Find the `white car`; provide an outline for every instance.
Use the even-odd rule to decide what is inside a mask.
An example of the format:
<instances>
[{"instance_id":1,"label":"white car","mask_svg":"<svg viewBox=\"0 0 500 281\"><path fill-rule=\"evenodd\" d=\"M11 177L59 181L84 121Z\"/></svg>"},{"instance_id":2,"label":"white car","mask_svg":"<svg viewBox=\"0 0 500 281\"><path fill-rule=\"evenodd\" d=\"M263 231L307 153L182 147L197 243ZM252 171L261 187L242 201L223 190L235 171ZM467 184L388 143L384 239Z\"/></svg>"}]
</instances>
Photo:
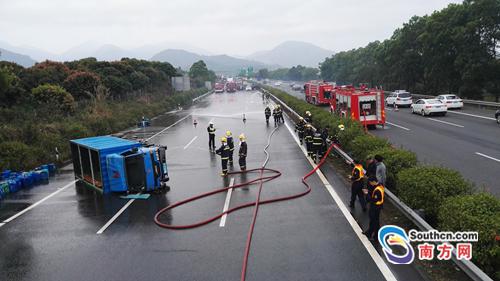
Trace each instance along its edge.
<instances>
[{"instance_id":1,"label":"white car","mask_svg":"<svg viewBox=\"0 0 500 281\"><path fill-rule=\"evenodd\" d=\"M412 113L415 113L420 114L423 116L434 114L439 115L445 116L447 112L447 106L437 99L420 99L415 102L415 103L411 105L411 109Z\"/></svg>"},{"instance_id":2,"label":"white car","mask_svg":"<svg viewBox=\"0 0 500 281\"><path fill-rule=\"evenodd\" d=\"M275 82L274 85L277 86L281 86L282 83L280 82Z\"/></svg>"},{"instance_id":3,"label":"white car","mask_svg":"<svg viewBox=\"0 0 500 281\"><path fill-rule=\"evenodd\" d=\"M247 85L245 88L246 91L252 91L252 86L251 85Z\"/></svg>"},{"instance_id":4,"label":"white car","mask_svg":"<svg viewBox=\"0 0 500 281\"><path fill-rule=\"evenodd\" d=\"M453 108L462 109L464 105L462 99L461 100L458 96L450 94L446 94L444 95L440 95L436 97L439 100L445 104L449 110Z\"/></svg>"},{"instance_id":5,"label":"white car","mask_svg":"<svg viewBox=\"0 0 500 281\"><path fill-rule=\"evenodd\" d=\"M389 105L393 106L397 105L399 107L408 106L409 108L412 104L412 97L410 93L404 90L396 90L396 91L389 95L386 99L386 104Z\"/></svg>"}]
</instances>

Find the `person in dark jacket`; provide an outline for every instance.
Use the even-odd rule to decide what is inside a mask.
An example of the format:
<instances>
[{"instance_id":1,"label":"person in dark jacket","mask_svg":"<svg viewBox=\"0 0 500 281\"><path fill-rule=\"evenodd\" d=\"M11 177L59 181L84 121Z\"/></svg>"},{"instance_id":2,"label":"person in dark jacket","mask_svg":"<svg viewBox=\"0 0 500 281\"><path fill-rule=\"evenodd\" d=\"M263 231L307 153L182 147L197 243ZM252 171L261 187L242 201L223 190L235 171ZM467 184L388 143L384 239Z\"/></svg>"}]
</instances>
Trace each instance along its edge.
<instances>
[{"instance_id":1,"label":"person in dark jacket","mask_svg":"<svg viewBox=\"0 0 500 281\"><path fill-rule=\"evenodd\" d=\"M323 141L323 145L321 151L321 156L322 158L325 154L328 148L329 132L329 131L328 127L325 127L321 132L321 136Z\"/></svg>"},{"instance_id":2,"label":"person in dark jacket","mask_svg":"<svg viewBox=\"0 0 500 281\"><path fill-rule=\"evenodd\" d=\"M269 123L269 119L271 115L271 110L268 105L267 107L266 105L265 112L265 116L267 125Z\"/></svg>"},{"instance_id":3,"label":"person in dark jacket","mask_svg":"<svg viewBox=\"0 0 500 281\"><path fill-rule=\"evenodd\" d=\"M304 140L306 144L306 149L309 157L312 157L313 149L313 137L314 133L312 128L310 124L308 124L304 127L306 127L304 135Z\"/></svg>"},{"instance_id":4,"label":"person in dark jacket","mask_svg":"<svg viewBox=\"0 0 500 281\"><path fill-rule=\"evenodd\" d=\"M221 161L222 171L221 176L227 176L228 172L228 163L230 150L228 145L225 143L227 143L227 139L224 137L222 137L221 140L221 144L220 148L215 151L217 155L220 155L221 157Z\"/></svg>"},{"instance_id":5,"label":"person in dark jacket","mask_svg":"<svg viewBox=\"0 0 500 281\"><path fill-rule=\"evenodd\" d=\"M233 137L231 131L228 130L226 133L226 137L227 143L228 146L230 151L229 154L228 164L232 166L233 164L234 145L234 142Z\"/></svg>"},{"instance_id":6,"label":"person in dark jacket","mask_svg":"<svg viewBox=\"0 0 500 281\"><path fill-rule=\"evenodd\" d=\"M320 161L321 157L321 153L323 145L323 141L320 128L319 127L313 135L313 159L315 163L318 163Z\"/></svg>"},{"instance_id":7,"label":"person in dark jacket","mask_svg":"<svg viewBox=\"0 0 500 281\"><path fill-rule=\"evenodd\" d=\"M310 111L306 111L305 114L305 121L308 123L312 123L312 115Z\"/></svg>"},{"instance_id":8,"label":"person in dark jacket","mask_svg":"<svg viewBox=\"0 0 500 281\"><path fill-rule=\"evenodd\" d=\"M370 205L369 212L369 229L363 232L370 240L375 240L377 235L380 228L380 214L384 204L385 194L385 189L383 185L379 183L376 177L372 177L368 179L369 186L368 190L365 189L366 194L367 192L368 201Z\"/></svg>"},{"instance_id":9,"label":"person in dark jacket","mask_svg":"<svg viewBox=\"0 0 500 281\"><path fill-rule=\"evenodd\" d=\"M356 160L353 161L354 166L351 174L350 179L352 183L351 190L351 195L349 207L353 208L355 207L355 203L356 197L357 196L362 207L364 212L366 211L366 207L365 196L363 193L365 173L364 169L360 162Z\"/></svg>"},{"instance_id":10,"label":"person in dark jacket","mask_svg":"<svg viewBox=\"0 0 500 281\"><path fill-rule=\"evenodd\" d=\"M246 138L244 134L240 134L239 138L240 140L240 146L238 156L239 154L239 162L240 168L242 171L246 170L246 163L247 151L247 147Z\"/></svg>"},{"instance_id":11,"label":"person in dark jacket","mask_svg":"<svg viewBox=\"0 0 500 281\"><path fill-rule=\"evenodd\" d=\"M304 118L300 117L299 122L297 122L295 126L295 130L298 134L298 135L300 142L301 146L303 144L304 134L305 127L306 123L304 120Z\"/></svg>"},{"instance_id":12,"label":"person in dark jacket","mask_svg":"<svg viewBox=\"0 0 500 281\"><path fill-rule=\"evenodd\" d=\"M368 157L366 160L366 167L367 167L366 171L367 171L366 175L368 178L372 177L376 177L376 169L377 169L375 161L373 157L372 156L368 156Z\"/></svg>"},{"instance_id":13,"label":"person in dark jacket","mask_svg":"<svg viewBox=\"0 0 500 281\"><path fill-rule=\"evenodd\" d=\"M215 152L215 135L216 129L214 126L213 122L209 122L209 126L207 127L207 131L209 135L209 150L213 152L214 150Z\"/></svg>"},{"instance_id":14,"label":"person in dark jacket","mask_svg":"<svg viewBox=\"0 0 500 281\"><path fill-rule=\"evenodd\" d=\"M277 108L275 108L272 110L272 114L274 119L274 123L275 127L277 127L279 122L279 113Z\"/></svg>"}]
</instances>

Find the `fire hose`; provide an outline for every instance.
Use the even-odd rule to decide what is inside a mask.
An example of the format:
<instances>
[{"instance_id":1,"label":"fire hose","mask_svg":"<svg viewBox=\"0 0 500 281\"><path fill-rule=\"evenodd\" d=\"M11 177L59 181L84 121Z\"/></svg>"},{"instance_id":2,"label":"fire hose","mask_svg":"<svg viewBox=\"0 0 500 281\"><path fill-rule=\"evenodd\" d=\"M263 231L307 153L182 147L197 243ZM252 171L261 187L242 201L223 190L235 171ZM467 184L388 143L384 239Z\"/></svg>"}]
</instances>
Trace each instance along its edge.
<instances>
[{"instance_id":1,"label":"fire hose","mask_svg":"<svg viewBox=\"0 0 500 281\"><path fill-rule=\"evenodd\" d=\"M247 268L253 233L260 205L265 204L294 199L307 195L312 190L306 180L322 166L329 154L336 144L332 143L318 165L302 177L302 182L306 187L305 191L292 195L272 198L264 200L260 199L263 183L270 181L281 176L281 172L275 169L265 168L270 158L270 154L267 150L270 145L271 138L277 129L276 127L269 136L267 145L265 146L264 151L266 158L262 166L258 168L243 171L231 172L227 174L232 175L250 173L259 173L259 177L249 181L240 183L229 187L224 187L208 192L177 202L159 210L154 217L154 222L159 226L163 228L179 230L180 229L189 229L199 227L205 225L218 219L225 215L247 207L254 206L253 216L247 236L245 250L242 264L240 281L244 281L246 277ZM216 194L227 191L232 188L235 189L254 184L258 182L259 186L255 201L238 205L207 219L195 223L183 225L174 225L161 222L161 218L162 214L179 206ZM271 175L265 175L265 173L271 173Z\"/></svg>"}]
</instances>

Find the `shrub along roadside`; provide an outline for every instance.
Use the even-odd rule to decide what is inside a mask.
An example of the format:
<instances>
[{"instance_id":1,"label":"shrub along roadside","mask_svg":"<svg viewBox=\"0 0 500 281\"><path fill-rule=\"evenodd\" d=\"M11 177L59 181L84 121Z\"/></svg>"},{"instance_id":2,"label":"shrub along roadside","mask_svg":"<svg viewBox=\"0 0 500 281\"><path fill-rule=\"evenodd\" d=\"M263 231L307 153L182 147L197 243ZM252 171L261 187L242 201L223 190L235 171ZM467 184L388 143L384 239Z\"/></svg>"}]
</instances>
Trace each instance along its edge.
<instances>
[{"instance_id":1,"label":"shrub along roadside","mask_svg":"<svg viewBox=\"0 0 500 281\"><path fill-rule=\"evenodd\" d=\"M28 170L45 163L56 162L55 155L55 148L58 148L60 155L60 164L71 156L68 143L70 139L109 134L134 126L142 116L154 116L173 109L180 105L184 106L190 104L192 99L208 91L204 89L197 89L192 91L178 93L168 96L152 96L148 99L129 100L121 102L115 101L103 101L94 105L88 105L80 109L77 115L68 117L59 116L53 120L41 120L28 113L18 112L22 109L11 110L20 116L17 123L7 122L2 122L0 136L0 170L6 169L17 170ZM5 116L2 111L0 117ZM19 120L24 120L22 124Z\"/></svg>"},{"instance_id":2,"label":"shrub along roadside","mask_svg":"<svg viewBox=\"0 0 500 281\"><path fill-rule=\"evenodd\" d=\"M385 140L365 136L361 123L329 114L324 110L291 96L284 92L270 87L264 87L270 92L276 96L301 115L307 110L312 112L314 126L329 124L333 130L332 134L338 133L337 124L343 124L347 127L339 136L340 143L343 149L356 157L378 154L384 156L387 169L388 184L388 188L398 193L399 198L414 209L425 209L428 222L439 229L468 230L480 232L480 241L487 240L491 243L483 243L473 244L474 251L478 253L479 257L474 259L479 267L496 280L500 280L498 263L500 254L498 243L490 240L493 232L489 232L485 229L494 229L497 236L500 232L497 219L492 222L492 218L500 218L500 211L498 207L490 208L487 212L469 207L466 201L472 199L475 207L492 205L496 206L500 205L500 200L492 196L469 195L473 192L472 185L468 182L457 172L449 169L422 165L417 167L416 154L405 150L388 147L384 144ZM483 227L482 221L488 226ZM439 226L437 223L439 211Z\"/></svg>"},{"instance_id":3,"label":"shrub along roadside","mask_svg":"<svg viewBox=\"0 0 500 281\"><path fill-rule=\"evenodd\" d=\"M478 194L458 196L446 199L439 209L438 217L439 223L439 228L445 231L479 231L479 242L474 243L473 261L480 266L486 272L496 280L500 280L500 244L497 237L500 237L500 201L491 195L484 193L478 193Z\"/></svg>"}]
</instances>

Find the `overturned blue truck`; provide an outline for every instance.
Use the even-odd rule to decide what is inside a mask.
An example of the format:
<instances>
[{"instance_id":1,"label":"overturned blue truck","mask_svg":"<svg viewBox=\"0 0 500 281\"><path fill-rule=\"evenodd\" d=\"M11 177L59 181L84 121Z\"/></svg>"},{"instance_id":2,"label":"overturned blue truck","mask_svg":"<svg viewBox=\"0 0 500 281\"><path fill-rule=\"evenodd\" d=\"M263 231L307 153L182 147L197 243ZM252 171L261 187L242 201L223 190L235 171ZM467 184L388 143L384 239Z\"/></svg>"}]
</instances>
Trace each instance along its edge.
<instances>
[{"instance_id":1,"label":"overturned blue truck","mask_svg":"<svg viewBox=\"0 0 500 281\"><path fill-rule=\"evenodd\" d=\"M71 140L70 143L75 177L86 184L105 194L116 192L137 193L154 191L162 189L169 190L167 183L169 179L166 158L166 146L146 145L142 143L110 136L100 136L94 137Z\"/></svg>"}]
</instances>

